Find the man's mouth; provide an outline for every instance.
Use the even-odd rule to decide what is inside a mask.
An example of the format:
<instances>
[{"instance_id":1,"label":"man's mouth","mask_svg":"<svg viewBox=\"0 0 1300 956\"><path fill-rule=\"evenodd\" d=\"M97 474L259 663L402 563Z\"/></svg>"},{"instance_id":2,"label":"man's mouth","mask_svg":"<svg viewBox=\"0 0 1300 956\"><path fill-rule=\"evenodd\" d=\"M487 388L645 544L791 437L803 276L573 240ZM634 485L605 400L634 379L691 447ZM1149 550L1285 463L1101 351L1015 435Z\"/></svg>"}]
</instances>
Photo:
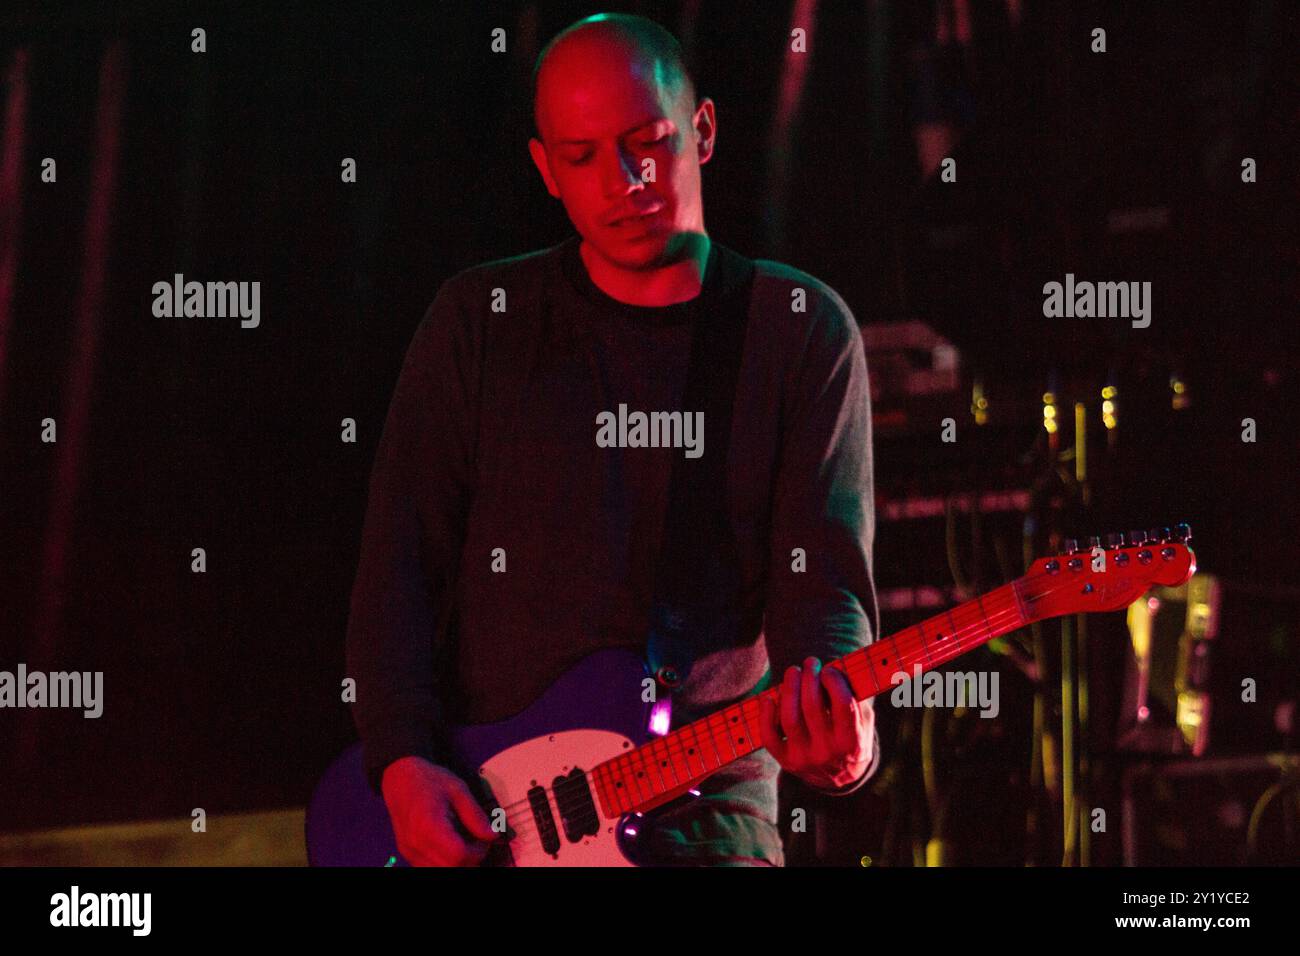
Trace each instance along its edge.
<instances>
[{"instance_id":1,"label":"man's mouth","mask_svg":"<svg viewBox=\"0 0 1300 956\"><path fill-rule=\"evenodd\" d=\"M645 222L663 210L664 206L660 205L652 206L643 211L630 213L613 220L607 224L611 227L617 227L641 224Z\"/></svg>"}]
</instances>

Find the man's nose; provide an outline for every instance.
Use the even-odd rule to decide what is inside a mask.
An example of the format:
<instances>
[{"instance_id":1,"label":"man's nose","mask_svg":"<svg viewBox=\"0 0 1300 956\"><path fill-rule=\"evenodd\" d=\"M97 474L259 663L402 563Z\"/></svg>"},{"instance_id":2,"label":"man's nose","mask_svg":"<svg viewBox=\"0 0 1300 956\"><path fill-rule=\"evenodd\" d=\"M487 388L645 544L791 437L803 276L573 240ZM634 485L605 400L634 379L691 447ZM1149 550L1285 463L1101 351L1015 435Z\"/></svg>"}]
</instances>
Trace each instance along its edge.
<instances>
[{"instance_id":1,"label":"man's nose","mask_svg":"<svg viewBox=\"0 0 1300 956\"><path fill-rule=\"evenodd\" d=\"M602 186L607 197L614 198L625 195L632 189L644 187L634 154L618 145L607 157L602 168Z\"/></svg>"}]
</instances>

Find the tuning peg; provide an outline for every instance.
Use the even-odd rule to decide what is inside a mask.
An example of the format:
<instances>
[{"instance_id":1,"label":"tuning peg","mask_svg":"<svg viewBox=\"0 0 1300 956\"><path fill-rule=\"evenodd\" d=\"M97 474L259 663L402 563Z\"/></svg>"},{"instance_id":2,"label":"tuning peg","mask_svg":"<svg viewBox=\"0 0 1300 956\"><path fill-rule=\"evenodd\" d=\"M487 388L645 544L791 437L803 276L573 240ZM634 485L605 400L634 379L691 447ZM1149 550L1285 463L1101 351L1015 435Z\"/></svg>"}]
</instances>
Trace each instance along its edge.
<instances>
[{"instance_id":1,"label":"tuning peg","mask_svg":"<svg viewBox=\"0 0 1300 956\"><path fill-rule=\"evenodd\" d=\"M1066 538L1063 542L1064 549L1066 553L1076 553L1079 549L1077 539L1071 538Z\"/></svg>"},{"instance_id":2,"label":"tuning peg","mask_svg":"<svg viewBox=\"0 0 1300 956\"><path fill-rule=\"evenodd\" d=\"M1129 542L1130 546L1140 546L1146 543L1147 537L1146 532L1141 530L1134 530L1129 532Z\"/></svg>"},{"instance_id":3,"label":"tuning peg","mask_svg":"<svg viewBox=\"0 0 1300 956\"><path fill-rule=\"evenodd\" d=\"M1109 533L1106 537L1106 547L1109 549L1116 549L1125 547L1125 537L1123 533Z\"/></svg>"},{"instance_id":4,"label":"tuning peg","mask_svg":"<svg viewBox=\"0 0 1300 956\"><path fill-rule=\"evenodd\" d=\"M1187 522L1182 522L1177 525L1174 530L1174 541L1185 544L1190 543L1192 536L1190 526Z\"/></svg>"},{"instance_id":5,"label":"tuning peg","mask_svg":"<svg viewBox=\"0 0 1300 956\"><path fill-rule=\"evenodd\" d=\"M1090 551L1101 547L1101 538L1097 536L1090 536L1088 539L1088 550Z\"/></svg>"},{"instance_id":6,"label":"tuning peg","mask_svg":"<svg viewBox=\"0 0 1300 956\"><path fill-rule=\"evenodd\" d=\"M1153 545L1162 543L1165 539L1160 528L1153 528L1148 531L1147 542L1145 543ZM1167 533L1167 529L1163 530Z\"/></svg>"}]
</instances>

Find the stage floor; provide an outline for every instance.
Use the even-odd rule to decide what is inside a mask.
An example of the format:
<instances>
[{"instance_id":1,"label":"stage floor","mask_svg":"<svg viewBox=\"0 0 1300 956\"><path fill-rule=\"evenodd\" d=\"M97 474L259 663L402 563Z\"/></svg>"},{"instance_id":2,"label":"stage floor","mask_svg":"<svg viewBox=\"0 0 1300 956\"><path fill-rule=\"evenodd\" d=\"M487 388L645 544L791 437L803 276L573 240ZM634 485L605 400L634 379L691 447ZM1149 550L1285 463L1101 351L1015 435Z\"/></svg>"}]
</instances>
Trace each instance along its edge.
<instances>
[{"instance_id":1,"label":"stage floor","mask_svg":"<svg viewBox=\"0 0 1300 956\"><path fill-rule=\"evenodd\" d=\"M193 833L191 818L74 827L0 835L0 866L305 866L307 862L304 834L305 807L207 817L206 832Z\"/></svg>"}]
</instances>

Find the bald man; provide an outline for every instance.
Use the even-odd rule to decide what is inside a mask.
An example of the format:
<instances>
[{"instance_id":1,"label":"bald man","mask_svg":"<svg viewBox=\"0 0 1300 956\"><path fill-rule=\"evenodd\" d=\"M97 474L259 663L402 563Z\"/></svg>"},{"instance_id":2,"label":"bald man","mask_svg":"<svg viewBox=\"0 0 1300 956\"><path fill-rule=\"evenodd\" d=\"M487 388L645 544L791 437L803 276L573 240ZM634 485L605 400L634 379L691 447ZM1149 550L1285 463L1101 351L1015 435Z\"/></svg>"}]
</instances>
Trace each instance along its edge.
<instances>
[{"instance_id":1,"label":"bald man","mask_svg":"<svg viewBox=\"0 0 1300 956\"><path fill-rule=\"evenodd\" d=\"M527 145L545 187L564 206L577 234L554 247L468 269L444 283L412 340L395 392L376 459L348 631L349 674L357 680L356 716L371 786L384 795L402 854L416 865L473 865L482 861L496 833L453 766L447 726L498 721L522 711L575 662L601 648L643 649L674 456L690 451L601 440L592 423L617 409L680 411L694 328L707 321L744 263L750 276L726 477L732 560L720 602L734 612L716 621L674 698L675 727L779 683L779 701L761 710L762 749L723 767L700 786L700 793L647 814L643 863L709 865L783 865L784 855L777 817L777 774L783 769L824 794L854 793L876 770L880 747L870 703L856 701L842 674L820 666L870 643L876 606L870 559L874 526L867 371L860 334L846 303L824 283L785 264L745 258L710 239L704 221L701 168L713 155L717 133L716 104L698 96L675 38L640 16L596 15L568 27L542 50L534 76L535 136ZM506 555L508 573L493 573L493 553Z\"/></svg>"}]
</instances>

